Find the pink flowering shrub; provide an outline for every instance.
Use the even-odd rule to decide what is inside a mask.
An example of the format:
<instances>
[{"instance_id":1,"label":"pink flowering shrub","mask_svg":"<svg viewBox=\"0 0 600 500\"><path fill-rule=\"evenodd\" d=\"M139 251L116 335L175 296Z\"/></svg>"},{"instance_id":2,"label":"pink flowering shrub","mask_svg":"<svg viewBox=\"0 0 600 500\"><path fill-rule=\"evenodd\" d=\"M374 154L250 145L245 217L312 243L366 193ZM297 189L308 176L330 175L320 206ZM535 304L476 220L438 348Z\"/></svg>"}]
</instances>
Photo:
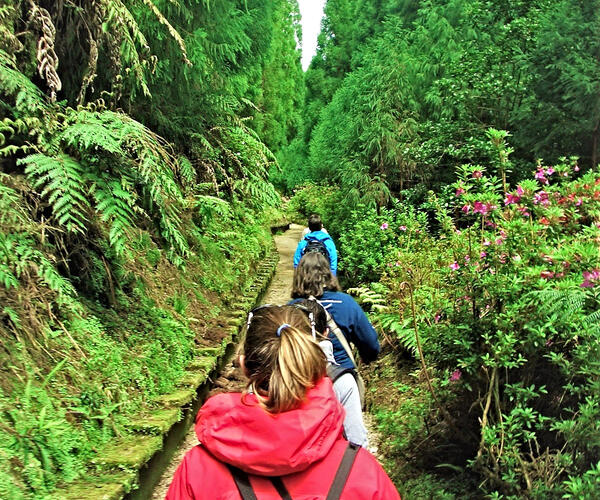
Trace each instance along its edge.
<instances>
[{"instance_id":1,"label":"pink flowering shrub","mask_svg":"<svg viewBox=\"0 0 600 500\"><path fill-rule=\"evenodd\" d=\"M440 234L421 239L415 247L391 253L388 258L402 265L388 269L384 278L390 302L402 310L405 324L410 325L410 309L406 290L399 285L407 280L415 290L419 328L427 361L443 373L441 384L464 403L451 407L458 425L469 427L477 438L463 446L473 446L477 451L471 463L474 470L499 479L489 485L490 490L518 496L536 491L541 495L559 495L566 475L577 476L600 460L600 332L600 174L592 172L581 174L574 158L551 166L537 165L528 178L504 190L501 179L482 166L462 166L458 173L458 180L451 188L452 202L445 205L433 195L428 206L434 209ZM536 468L542 460L547 461L547 477Z\"/></svg>"}]
</instances>

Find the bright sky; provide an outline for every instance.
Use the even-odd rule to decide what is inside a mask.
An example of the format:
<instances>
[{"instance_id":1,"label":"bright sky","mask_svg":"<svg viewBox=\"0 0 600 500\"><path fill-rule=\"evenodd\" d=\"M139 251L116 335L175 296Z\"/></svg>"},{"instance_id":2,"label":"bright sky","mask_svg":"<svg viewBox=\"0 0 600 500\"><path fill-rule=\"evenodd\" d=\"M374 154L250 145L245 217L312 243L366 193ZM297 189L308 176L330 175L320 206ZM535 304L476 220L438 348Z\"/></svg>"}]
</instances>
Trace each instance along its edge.
<instances>
[{"instance_id":1,"label":"bright sky","mask_svg":"<svg viewBox=\"0 0 600 500\"><path fill-rule=\"evenodd\" d=\"M308 67L312 58L316 54L317 41L317 37L320 31L321 24L321 20L323 16L323 11L326 0L298 0L301 15L302 35L302 67L305 71Z\"/></svg>"}]
</instances>

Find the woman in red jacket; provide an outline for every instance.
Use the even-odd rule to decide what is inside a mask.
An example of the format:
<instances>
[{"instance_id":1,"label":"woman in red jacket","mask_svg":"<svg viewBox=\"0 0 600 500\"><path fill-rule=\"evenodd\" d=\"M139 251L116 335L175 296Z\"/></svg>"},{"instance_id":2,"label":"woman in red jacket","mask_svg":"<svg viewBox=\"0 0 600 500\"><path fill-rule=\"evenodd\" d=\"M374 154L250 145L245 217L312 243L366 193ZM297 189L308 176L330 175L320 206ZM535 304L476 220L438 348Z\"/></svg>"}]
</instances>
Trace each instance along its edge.
<instances>
[{"instance_id":1,"label":"woman in red jacket","mask_svg":"<svg viewBox=\"0 0 600 500\"><path fill-rule=\"evenodd\" d=\"M244 393L219 394L208 399L199 412L196 421L196 431L200 444L187 453L175 474L167 495L167 500L199 499L237 500L241 498L274 499L370 499L393 500L401 497L377 461L366 449L350 446L343 435L344 410L336 398L330 381L326 376L326 362L323 352L311 334L311 326L305 313L293 306L263 306L252 311L249 316L243 354L239 360L249 380L248 387Z\"/></svg>"}]
</instances>

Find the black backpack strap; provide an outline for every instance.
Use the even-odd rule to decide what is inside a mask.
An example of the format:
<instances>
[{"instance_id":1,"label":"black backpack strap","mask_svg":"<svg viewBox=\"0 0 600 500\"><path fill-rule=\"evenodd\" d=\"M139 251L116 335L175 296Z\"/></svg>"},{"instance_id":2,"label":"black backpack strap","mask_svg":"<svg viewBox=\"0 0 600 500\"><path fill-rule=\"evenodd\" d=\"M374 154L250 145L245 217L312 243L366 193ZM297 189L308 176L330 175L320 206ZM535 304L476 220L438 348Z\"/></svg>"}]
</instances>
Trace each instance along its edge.
<instances>
[{"instance_id":1,"label":"black backpack strap","mask_svg":"<svg viewBox=\"0 0 600 500\"><path fill-rule=\"evenodd\" d=\"M232 475L242 499L243 500L258 500L250 483L248 474L236 467L230 464L226 464ZM283 500L292 500L292 498L287 490L280 477L269 477L270 480L276 490Z\"/></svg>"},{"instance_id":2,"label":"black backpack strap","mask_svg":"<svg viewBox=\"0 0 600 500\"><path fill-rule=\"evenodd\" d=\"M226 464L231 473L235 482L239 492L243 500L258 500L251 485L247 473L236 467L230 464Z\"/></svg>"},{"instance_id":3,"label":"black backpack strap","mask_svg":"<svg viewBox=\"0 0 600 500\"><path fill-rule=\"evenodd\" d=\"M282 481L281 477L271 477L270 479L273 485L283 500L292 500L292 498L286 488Z\"/></svg>"},{"instance_id":4,"label":"black backpack strap","mask_svg":"<svg viewBox=\"0 0 600 500\"><path fill-rule=\"evenodd\" d=\"M329 491L327 496L327 500L339 500L358 452L360 448L360 446L353 443L349 443L345 451Z\"/></svg>"}]
</instances>

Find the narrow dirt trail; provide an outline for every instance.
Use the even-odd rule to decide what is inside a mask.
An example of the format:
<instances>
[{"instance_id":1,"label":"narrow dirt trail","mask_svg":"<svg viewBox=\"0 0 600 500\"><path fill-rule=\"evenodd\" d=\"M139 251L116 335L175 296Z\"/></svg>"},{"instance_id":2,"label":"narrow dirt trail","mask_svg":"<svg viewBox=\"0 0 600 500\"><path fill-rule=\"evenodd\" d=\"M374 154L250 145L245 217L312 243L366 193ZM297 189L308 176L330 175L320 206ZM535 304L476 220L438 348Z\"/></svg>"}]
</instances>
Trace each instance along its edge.
<instances>
[{"instance_id":1,"label":"narrow dirt trail","mask_svg":"<svg viewBox=\"0 0 600 500\"><path fill-rule=\"evenodd\" d=\"M304 226L291 224L290 229L274 238L280 258L274 276L262 302L272 304L285 304L290 300L293 274L293 256ZM152 495L152 500L160 500L164 499L174 473L186 452L199 442L192 427L174 455L172 461L163 474ZM211 391L210 395L226 391L242 390L244 383L242 374L233 363L224 369L222 374L215 382L215 388Z\"/></svg>"}]
</instances>

